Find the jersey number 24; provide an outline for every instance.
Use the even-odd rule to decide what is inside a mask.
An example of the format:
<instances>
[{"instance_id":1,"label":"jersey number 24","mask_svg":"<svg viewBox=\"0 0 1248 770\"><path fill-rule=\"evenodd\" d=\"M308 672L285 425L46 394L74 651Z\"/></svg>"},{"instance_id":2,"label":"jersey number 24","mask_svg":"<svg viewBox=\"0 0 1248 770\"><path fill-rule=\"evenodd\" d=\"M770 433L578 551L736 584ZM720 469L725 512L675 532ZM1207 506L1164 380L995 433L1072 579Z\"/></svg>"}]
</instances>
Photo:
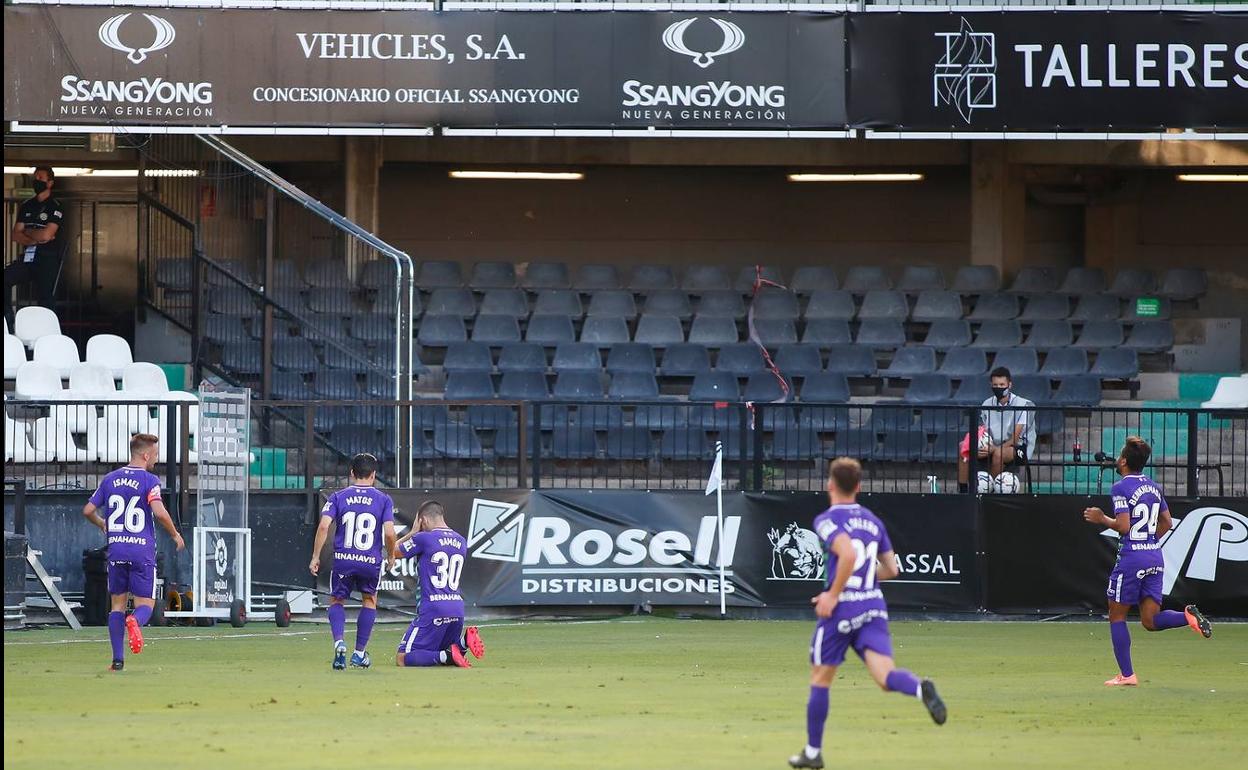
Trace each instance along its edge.
<instances>
[{"instance_id":1,"label":"jersey number 24","mask_svg":"<svg viewBox=\"0 0 1248 770\"><path fill-rule=\"evenodd\" d=\"M1146 503L1140 503L1133 508L1131 518L1140 517L1131 526L1129 532L1129 539L1136 541L1144 541L1155 535L1158 523L1160 503L1154 503L1150 506Z\"/></svg>"}]
</instances>

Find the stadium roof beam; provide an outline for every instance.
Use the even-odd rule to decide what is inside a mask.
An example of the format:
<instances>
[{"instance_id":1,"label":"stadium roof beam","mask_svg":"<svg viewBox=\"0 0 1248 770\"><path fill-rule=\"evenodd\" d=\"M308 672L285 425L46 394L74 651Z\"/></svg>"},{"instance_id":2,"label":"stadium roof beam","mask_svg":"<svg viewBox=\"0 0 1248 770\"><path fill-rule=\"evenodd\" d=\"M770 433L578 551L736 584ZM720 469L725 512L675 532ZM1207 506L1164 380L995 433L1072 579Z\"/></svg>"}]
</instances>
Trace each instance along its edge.
<instances>
[{"instance_id":1,"label":"stadium roof beam","mask_svg":"<svg viewBox=\"0 0 1248 770\"><path fill-rule=\"evenodd\" d=\"M831 182L910 182L923 181L925 177L922 173L829 173L808 172L806 173L790 173L787 177L789 182L806 183Z\"/></svg>"}]
</instances>

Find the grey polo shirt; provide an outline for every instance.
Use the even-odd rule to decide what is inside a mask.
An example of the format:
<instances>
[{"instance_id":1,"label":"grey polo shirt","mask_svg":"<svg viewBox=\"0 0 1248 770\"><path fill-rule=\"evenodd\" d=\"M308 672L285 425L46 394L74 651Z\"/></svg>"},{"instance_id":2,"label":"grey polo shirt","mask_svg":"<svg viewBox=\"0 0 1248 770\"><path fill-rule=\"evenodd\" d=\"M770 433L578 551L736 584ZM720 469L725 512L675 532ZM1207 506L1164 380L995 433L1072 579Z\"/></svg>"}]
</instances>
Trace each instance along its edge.
<instances>
[{"instance_id":1,"label":"grey polo shirt","mask_svg":"<svg viewBox=\"0 0 1248 770\"><path fill-rule=\"evenodd\" d=\"M980 415L981 424L986 426L994 444L999 446L1011 438L1014 434L1015 425L1025 425L1023 439L1026 443L1025 449L1027 457L1031 457L1037 442L1035 419L1034 402L1015 394L1011 393L1006 404L1002 406L994 395L983 402L981 406L987 408Z\"/></svg>"}]
</instances>

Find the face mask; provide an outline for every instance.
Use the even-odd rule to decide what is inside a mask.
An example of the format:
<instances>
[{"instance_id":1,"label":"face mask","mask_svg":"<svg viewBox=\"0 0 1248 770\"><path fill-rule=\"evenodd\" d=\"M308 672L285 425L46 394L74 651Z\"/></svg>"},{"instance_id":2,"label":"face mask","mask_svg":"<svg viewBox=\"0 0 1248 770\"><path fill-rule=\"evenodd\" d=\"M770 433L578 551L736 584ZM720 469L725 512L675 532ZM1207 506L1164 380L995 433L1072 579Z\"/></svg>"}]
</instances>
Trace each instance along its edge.
<instances>
[{"instance_id":1,"label":"face mask","mask_svg":"<svg viewBox=\"0 0 1248 770\"><path fill-rule=\"evenodd\" d=\"M33 189L36 194L40 194L48 189L48 183L42 180L35 179L32 184Z\"/></svg>"},{"instance_id":2,"label":"face mask","mask_svg":"<svg viewBox=\"0 0 1248 770\"><path fill-rule=\"evenodd\" d=\"M1009 393L1009 389L1005 387L993 387L992 391L995 397L999 399L1004 398Z\"/></svg>"}]
</instances>

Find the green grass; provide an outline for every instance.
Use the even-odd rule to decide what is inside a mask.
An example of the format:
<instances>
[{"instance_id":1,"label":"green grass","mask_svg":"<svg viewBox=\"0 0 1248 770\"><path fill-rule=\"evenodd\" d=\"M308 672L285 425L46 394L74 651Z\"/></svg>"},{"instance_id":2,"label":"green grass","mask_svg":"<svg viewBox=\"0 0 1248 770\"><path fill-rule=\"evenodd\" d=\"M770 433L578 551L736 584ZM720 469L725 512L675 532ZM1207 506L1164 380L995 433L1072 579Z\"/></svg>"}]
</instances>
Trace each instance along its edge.
<instances>
[{"instance_id":1,"label":"green grass","mask_svg":"<svg viewBox=\"0 0 1248 770\"><path fill-rule=\"evenodd\" d=\"M374 635L372 670L331 672L329 634L323 625L299 625L281 632L255 624L245 629L149 628L147 649L118 676L105 671L109 656L105 630L6 632L4 658L4 768L21 768L375 768L783 768L785 758L803 744L810 623L650 619L606 622L504 624L483 628L489 656L474 669L396 669L390 665L402 626L380 625ZM897 662L937 681L950 708L949 724L938 729L915 700L878 691L855 658L842 668L833 689L824 749L830 766L933 768L1057 768L1242 767L1248 720L1248 625L1219 625L1208 642L1183 629L1149 635L1133 626L1135 661L1143 686L1134 690L1109 690L1100 683L1115 671L1105 623L894 623ZM94 641L53 645L59 639Z\"/></svg>"}]
</instances>

